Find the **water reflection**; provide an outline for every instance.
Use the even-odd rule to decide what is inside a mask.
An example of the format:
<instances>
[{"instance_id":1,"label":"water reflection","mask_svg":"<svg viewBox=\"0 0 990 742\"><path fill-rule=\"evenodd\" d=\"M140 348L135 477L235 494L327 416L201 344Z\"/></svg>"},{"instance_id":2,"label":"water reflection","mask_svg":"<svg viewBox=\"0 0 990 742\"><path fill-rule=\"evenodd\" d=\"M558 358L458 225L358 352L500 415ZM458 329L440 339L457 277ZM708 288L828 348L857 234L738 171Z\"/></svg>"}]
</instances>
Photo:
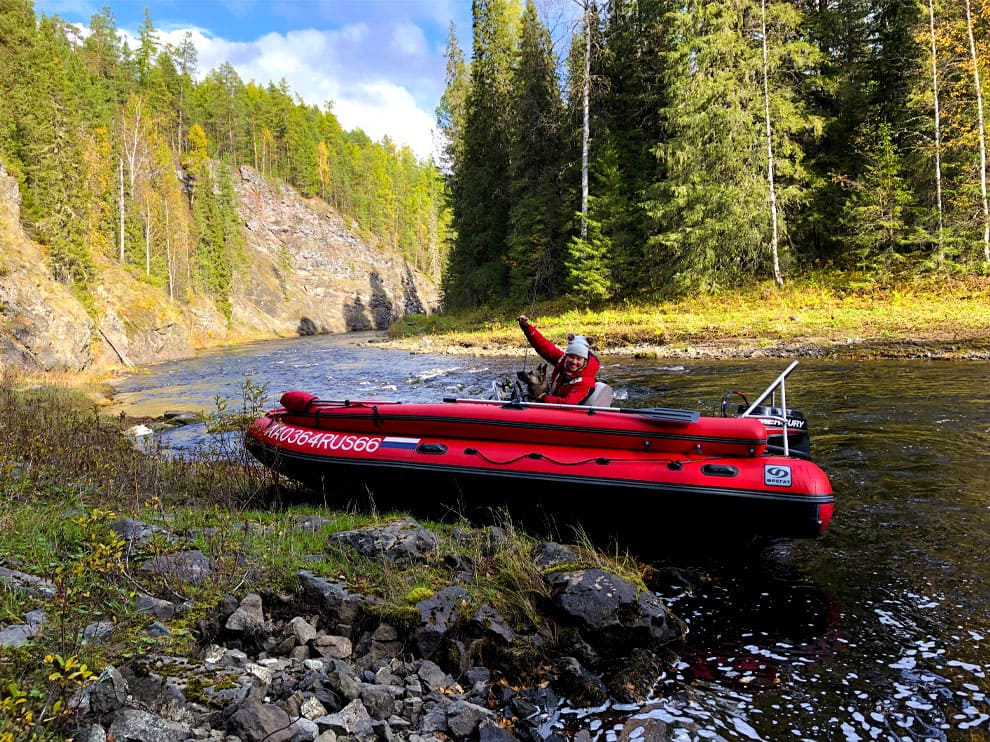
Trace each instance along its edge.
<instances>
[{"instance_id":1,"label":"water reflection","mask_svg":"<svg viewBox=\"0 0 990 742\"><path fill-rule=\"evenodd\" d=\"M677 648L678 662L659 678L650 698L639 705L547 710L543 729L569 737L582 730L597 739L990 740L990 560L990 502L985 473L990 467L990 403L985 362L892 362L844 363L804 360L788 380L788 405L803 411L809 422L814 457L831 478L838 502L831 530L819 541L779 543L752 553L718 554L718 544L699 544L695 554L669 554L657 563L652 586L689 625L687 640ZM300 387L329 398L373 397L411 401L486 396L492 379L535 363L531 353L514 358L481 359L417 355L325 336L245 347L157 366L121 381L118 402L132 413L155 415L166 409L212 410L217 395L238 400L246 377L267 388L272 404L283 391ZM624 406L667 406L712 411L726 392L736 390L755 396L787 365L778 359L681 363L606 357L603 374ZM658 539L675 526L656 513Z\"/></svg>"}]
</instances>

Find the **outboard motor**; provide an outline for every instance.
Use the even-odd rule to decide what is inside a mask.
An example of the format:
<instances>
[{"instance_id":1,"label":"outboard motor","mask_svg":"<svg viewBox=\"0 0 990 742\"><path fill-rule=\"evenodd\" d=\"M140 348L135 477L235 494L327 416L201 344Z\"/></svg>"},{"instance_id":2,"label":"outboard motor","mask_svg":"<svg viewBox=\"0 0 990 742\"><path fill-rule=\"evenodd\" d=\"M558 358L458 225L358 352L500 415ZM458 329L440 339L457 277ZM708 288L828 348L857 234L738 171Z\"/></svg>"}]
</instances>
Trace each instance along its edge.
<instances>
[{"instance_id":1,"label":"outboard motor","mask_svg":"<svg viewBox=\"0 0 990 742\"><path fill-rule=\"evenodd\" d=\"M767 406L756 406L749 416L758 417L767 429L768 440L767 449L774 453L783 453L784 448L783 439L784 418L786 418L786 424L788 439L788 447L791 454L810 458L810 441L808 423L802 412L789 408L785 411L780 408ZM739 412L743 413L747 408L741 406Z\"/></svg>"},{"instance_id":2,"label":"outboard motor","mask_svg":"<svg viewBox=\"0 0 990 742\"><path fill-rule=\"evenodd\" d=\"M782 454L784 450L783 431L785 417L788 437L788 450L790 454L810 459L810 439L807 421L802 412L788 407L785 415L783 409L767 405L759 405L750 412L749 416L759 418L767 430L767 450L772 453ZM731 391L723 396L720 407L722 416L729 416L728 403L732 397L740 397L744 402L736 408L736 415L743 415L749 408L749 403L744 394L738 391Z\"/></svg>"}]
</instances>

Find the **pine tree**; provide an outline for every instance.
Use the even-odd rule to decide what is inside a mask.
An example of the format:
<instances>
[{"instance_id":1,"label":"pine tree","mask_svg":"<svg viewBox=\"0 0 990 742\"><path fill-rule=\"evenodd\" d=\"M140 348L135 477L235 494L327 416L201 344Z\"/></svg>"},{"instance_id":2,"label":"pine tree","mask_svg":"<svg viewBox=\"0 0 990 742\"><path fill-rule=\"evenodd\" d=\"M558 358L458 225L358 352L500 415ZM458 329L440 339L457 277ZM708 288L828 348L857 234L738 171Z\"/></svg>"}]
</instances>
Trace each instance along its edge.
<instances>
[{"instance_id":1,"label":"pine tree","mask_svg":"<svg viewBox=\"0 0 990 742\"><path fill-rule=\"evenodd\" d=\"M190 117L186 109L191 105L192 95L193 79L196 73L198 61L198 53L192 40L191 33L187 31L175 54L175 59L178 75L177 90L173 91L173 99L176 103L177 130L174 148L177 153L181 154L185 147L185 133Z\"/></svg>"},{"instance_id":2,"label":"pine tree","mask_svg":"<svg viewBox=\"0 0 990 742\"><path fill-rule=\"evenodd\" d=\"M204 126L204 130L215 149L215 157L227 160L235 165L243 161L251 161L245 156L250 150L250 130L245 115L243 91L244 84L235 69L227 62L207 74L205 78L195 89L194 97L198 115Z\"/></svg>"},{"instance_id":3,"label":"pine tree","mask_svg":"<svg viewBox=\"0 0 990 742\"><path fill-rule=\"evenodd\" d=\"M317 194L319 187L319 179L317 159L318 148L317 131L315 123L319 112L301 104L296 104L290 110L285 135L285 146L288 163L286 179L307 195Z\"/></svg>"}]
</instances>

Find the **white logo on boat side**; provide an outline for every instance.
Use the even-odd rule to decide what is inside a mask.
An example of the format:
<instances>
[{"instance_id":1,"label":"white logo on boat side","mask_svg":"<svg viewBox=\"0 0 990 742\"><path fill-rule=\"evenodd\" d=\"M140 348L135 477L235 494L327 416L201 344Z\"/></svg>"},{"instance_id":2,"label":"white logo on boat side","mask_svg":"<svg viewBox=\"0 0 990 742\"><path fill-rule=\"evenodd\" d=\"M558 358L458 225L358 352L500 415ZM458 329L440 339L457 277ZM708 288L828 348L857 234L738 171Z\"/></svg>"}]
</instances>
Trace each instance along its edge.
<instances>
[{"instance_id":1,"label":"white logo on boat side","mask_svg":"<svg viewBox=\"0 0 990 742\"><path fill-rule=\"evenodd\" d=\"M270 440L292 445L305 446L312 449L351 451L369 453L373 453L378 450L383 440L379 437L371 437L360 435L344 434L314 431L278 424L267 430L267 436Z\"/></svg>"},{"instance_id":2,"label":"white logo on boat side","mask_svg":"<svg viewBox=\"0 0 990 742\"><path fill-rule=\"evenodd\" d=\"M781 420L772 418L759 418L764 425L770 427L783 427L783 424ZM794 419L788 419L787 424L788 428L799 429L803 429L805 422L804 420Z\"/></svg>"},{"instance_id":3,"label":"white logo on boat side","mask_svg":"<svg viewBox=\"0 0 990 742\"><path fill-rule=\"evenodd\" d=\"M770 486L792 487L792 476L791 467L782 465L764 465L764 484Z\"/></svg>"}]
</instances>

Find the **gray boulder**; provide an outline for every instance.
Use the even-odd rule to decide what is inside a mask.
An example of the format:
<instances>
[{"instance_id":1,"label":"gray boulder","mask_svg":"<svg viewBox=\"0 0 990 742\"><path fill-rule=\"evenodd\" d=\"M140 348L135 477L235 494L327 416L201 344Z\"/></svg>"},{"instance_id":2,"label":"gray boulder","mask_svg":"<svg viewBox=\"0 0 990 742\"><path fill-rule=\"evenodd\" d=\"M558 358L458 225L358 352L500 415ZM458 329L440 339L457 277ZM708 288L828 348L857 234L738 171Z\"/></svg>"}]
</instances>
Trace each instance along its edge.
<instances>
[{"instance_id":1,"label":"gray boulder","mask_svg":"<svg viewBox=\"0 0 990 742\"><path fill-rule=\"evenodd\" d=\"M296 732L288 714L278 706L253 700L246 700L228 719L227 732L246 742L288 742L294 738Z\"/></svg>"},{"instance_id":2,"label":"gray boulder","mask_svg":"<svg viewBox=\"0 0 990 742\"><path fill-rule=\"evenodd\" d=\"M668 620L668 612L660 599L651 592L625 579L597 568L551 574L547 579L551 589L551 602L557 613L566 621L577 628L584 639L604 654L611 655L638 646L648 646L667 643L683 636L683 627L675 620Z\"/></svg>"},{"instance_id":3,"label":"gray boulder","mask_svg":"<svg viewBox=\"0 0 990 742\"><path fill-rule=\"evenodd\" d=\"M112 739L116 742L182 742L189 737L190 730L186 725L165 720L159 716L142 710L129 708L119 710L115 715L108 732L107 738Z\"/></svg>"},{"instance_id":4,"label":"gray boulder","mask_svg":"<svg viewBox=\"0 0 990 742\"><path fill-rule=\"evenodd\" d=\"M0 583L7 589L28 595L49 598L53 598L57 591L55 585L49 580L18 571L0 567Z\"/></svg>"},{"instance_id":5,"label":"gray boulder","mask_svg":"<svg viewBox=\"0 0 990 742\"><path fill-rule=\"evenodd\" d=\"M350 593L342 583L318 576L307 570L300 570L297 574L303 596L330 622L338 624L339 628L351 626L357 619L365 607L379 601L367 596Z\"/></svg>"},{"instance_id":6,"label":"gray boulder","mask_svg":"<svg viewBox=\"0 0 990 742\"><path fill-rule=\"evenodd\" d=\"M86 690L88 694L88 707L93 713L104 714L115 711L123 707L128 700L129 688L127 681L114 666L108 666L101 674L98 681Z\"/></svg>"},{"instance_id":7,"label":"gray boulder","mask_svg":"<svg viewBox=\"0 0 990 742\"><path fill-rule=\"evenodd\" d=\"M470 596L464 589L458 586L448 586L431 597L419 602L416 606L420 613L421 620L414 632L414 637L423 657L431 658L436 654L447 635L460 619L461 606L467 604Z\"/></svg>"},{"instance_id":8,"label":"gray boulder","mask_svg":"<svg viewBox=\"0 0 990 742\"><path fill-rule=\"evenodd\" d=\"M320 729L332 731L339 736L346 735L362 740L376 739L372 718L361 701L356 699L350 703L338 712L321 717L314 720Z\"/></svg>"},{"instance_id":9,"label":"gray boulder","mask_svg":"<svg viewBox=\"0 0 990 742\"><path fill-rule=\"evenodd\" d=\"M263 599L256 593L248 593L234 612L228 618L225 625L227 630L249 634L255 633L264 628Z\"/></svg>"},{"instance_id":10,"label":"gray boulder","mask_svg":"<svg viewBox=\"0 0 990 742\"><path fill-rule=\"evenodd\" d=\"M199 550L191 550L183 552L165 555L148 560L141 566L145 572L164 577L181 579L191 584L199 584L212 574L212 567L209 559Z\"/></svg>"},{"instance_id":11,"label":"gray boulder","mask_svg":"<svg viewBox=\"0 0 990 742\"><path fill-rule=\"evenodd\" d=\"M367 557L393 564L407 564L423 561L429 552L436 548L438 540L436 535L412 519L403 519L380 526L375 526L335 533L330 536L328 542L329 547L337 549L350 548Z\"/></svg>"}]
</instances>

